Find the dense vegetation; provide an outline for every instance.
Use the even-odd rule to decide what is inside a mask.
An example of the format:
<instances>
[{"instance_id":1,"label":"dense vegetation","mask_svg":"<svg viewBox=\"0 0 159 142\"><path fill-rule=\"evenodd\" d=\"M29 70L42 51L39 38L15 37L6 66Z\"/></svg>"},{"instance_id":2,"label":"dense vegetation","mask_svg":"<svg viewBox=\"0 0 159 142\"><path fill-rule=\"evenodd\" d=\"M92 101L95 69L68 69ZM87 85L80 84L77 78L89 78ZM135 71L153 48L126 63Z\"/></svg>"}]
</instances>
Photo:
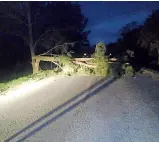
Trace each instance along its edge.
<instances>
[{"instance_id":1,"label":"dense vegetation","mask_svg":"<svg viewBox=\"0 0 159 142\"><path fill-rule=\"evenodd\" d=\"M51 49L51 54L67 54L70 50L77 51L75 52L82 50L82 47L89 45L87 38L89 31L86 31L85 28L87 24L87 18L82 14L81 9L79 4L72 2L0 2L0 16L1 20L0 25L1 36L5 38L9 43L12 43L7 46L12 46L14 49L13 45L18 46L17 43L21 42L21 47L16 47L19 53L16 57L14 51L12 55L12 53L7 53L10 51L8 47L6 47L4 43L1 53L1 57L4 60L8 60L8 57L11 60L16 58L16 63L21 58L26 54L28 54L26 58L30 60L34 73L34 63L35 61L31 58L35 55L41 54L45 55L48 53L42 54L47 51ZM12 36L13 37L17 36L17 40L16 42L12 40ZM28 48L25 53L24 48Z\"/></svg>"},{"instance_id":2,"label":"dense vegetation","mask_svg":"<svg viewBox=\"0 0 159 142\"><path fill-rule=\"evenodd\" d=\"M116 42L108 44L101 42L93 47L90 47L88 39L89 30L86 30L88 19L84 16L78 3L74 2L0 2L0 20L1 18L0 27L0 68L1 66L0 75L0 88L7 88L17 80L17 84L22 81L28 80L28 78L40 79L50 75L58 74L69 75L91 75L104 76L111 75L119 76L123 75L133 76L143 67L151 68L159 71L159 27L158 29L159 21L159 10L154 11L148 16L143 25L140 25L135 22L132 22L126 25L121 29L119 38ZM35 61L33 58L34 55L41 55L55 58L58 64L40 61L40 71L38 74L32 75L34 71L34 65ZM89 64L93 67L84 66L80 64L76 64L72 62L72 58L81 58L86 57L93 58ZM110 62L109 58L117 58L117 62ZM10 84L6 85L7 81L11 81ZM45 73L44 70L48 70ZM19 76L21 79L18 80Z\"/></svg>"},{"instance_id":3,"label":"dense vegetation","mask_svg":"<svg viewBox=\"0 0 159 142\"><path fill-rule=\"evenodd\" d=\"M121 29L120 34L120 38L115 43L111 43L108 45L107 46L108 50L108 54L112 53L112 56L120 57L120 59L131 64L135 70L136 71L143 67L151 68L159 71L159 27L158 29L159 21L159 10L155 10L150 14L144 22L144 24L142 25L137 24L137 22L132 22L126 25Z\"/></svg>"}]
</instances>

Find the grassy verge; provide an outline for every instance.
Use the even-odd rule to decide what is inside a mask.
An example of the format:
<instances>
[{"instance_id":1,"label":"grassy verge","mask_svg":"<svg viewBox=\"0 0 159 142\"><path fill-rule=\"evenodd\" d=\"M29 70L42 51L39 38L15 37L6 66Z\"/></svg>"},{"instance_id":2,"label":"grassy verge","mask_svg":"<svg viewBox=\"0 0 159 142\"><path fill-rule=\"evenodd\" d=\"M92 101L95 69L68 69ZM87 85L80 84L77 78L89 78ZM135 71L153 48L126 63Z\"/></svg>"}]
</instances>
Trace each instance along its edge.
<instances>
[{"instance_id":1,"label":"grassy verge","mask_svg":"<svg viewBox=\"0 0 159 142\"><path fill-rule=\"evenodd\" d=\"M48 77L55 76L94 76L94 74L90 74L90 72L81 68L81 69L82 70L78 69L78 72L70 74L71 73L62 72L64 71L59 71L59 68L52 70L40 70L37 74L33 74L26 72L28 73L22 72L18 73L14 73L10 78L9 76L10 80L6 79L7 80L3 79L3 82L1 78L2 83L0 83L0 95L4 95L5 93L6 92L10 89L17 87L17 86L30 81L37 81Z\"/></svg>"},{"instance_id":2,"label":"grassy verge","mask_svg":"<svg viewBox=\"0 0 159 142\"><path fill-rule=\"evenodd\" d=\"M142 75L144 75L152 77L153 79L157 79L158 81L159 77L159 72L151 69L146 68L142 68L140 72L141 72Z\"/></svg>"},{"instance_id":3,"label":"grassy verge","mask_svg":"<svg viewBox=\"0 0 159 142\"><path fill-rule=\"evenodd\" d=\"M57 75L59 74L55 72L57 71L49 70L45 70L47 71L39 71L39 73L37 74L31 74L17 78L6 82L0 83L0 94L3 94L3 92L7 91L7 90L15 87L23 83L29 81L33 81L31 80L36 81L37 81L45 78L50 76ZM19 76L19 74L16 75Z\"/></svg>"}]
</instances>

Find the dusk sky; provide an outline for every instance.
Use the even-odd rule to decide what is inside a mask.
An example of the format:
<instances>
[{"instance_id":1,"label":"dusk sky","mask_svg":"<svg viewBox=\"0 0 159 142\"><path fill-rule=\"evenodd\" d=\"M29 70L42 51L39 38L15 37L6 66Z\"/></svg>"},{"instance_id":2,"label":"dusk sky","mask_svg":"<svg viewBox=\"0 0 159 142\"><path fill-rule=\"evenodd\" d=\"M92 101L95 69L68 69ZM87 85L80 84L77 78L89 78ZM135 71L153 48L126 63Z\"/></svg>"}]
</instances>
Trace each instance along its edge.
<instances>
[{"instance_id":1,"label":"dusk sky","mask_svg":"<svg viewBox=\"0 0 159 142\"><path fill-rule=\"evenodd\" d=\"M135 2L122 1L124 2L116 1L117 2L109 1L102 1L98 2L93 1L87 2L89 1L81 2L80 2L84 15L89 19L87 28L91 30L89 37L89 39L91 44L95 44L96 42L103 41L107 44L116 40L119 36L119 30L125 25L133 21L137 21L139 23L143 23L143 22L150 13L151 15L152 10L159 9L159 2Z\"/></svg>"}]
</instances>

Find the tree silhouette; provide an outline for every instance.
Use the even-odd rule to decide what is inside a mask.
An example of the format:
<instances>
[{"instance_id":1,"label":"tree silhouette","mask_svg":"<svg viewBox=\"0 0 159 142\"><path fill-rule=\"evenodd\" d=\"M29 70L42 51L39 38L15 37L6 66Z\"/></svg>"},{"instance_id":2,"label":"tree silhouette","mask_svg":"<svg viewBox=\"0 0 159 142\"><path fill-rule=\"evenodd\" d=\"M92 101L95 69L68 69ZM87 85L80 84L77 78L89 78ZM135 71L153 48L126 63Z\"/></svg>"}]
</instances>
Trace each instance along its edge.
<instances>
[{"instance_id":1,"label":"tree silhouette","mask_svg":"<svg viewBox=\"0 0 159 142\"><path fill-rule=\"evenodd\" d=\"M143 28L142 28L140 37L138 42L139 42L142 47L147 48L150 50L155 49L157 50L158 56L158 66L159 64L159 27L158 29L159 21L159 10L154 10L156 11L153 11L151 15L145 20Z\"/></svg>"},{"instance_id":2,"label":"tree silhouette","mask_svg":"<svg viewBox=\"0 0 159 142\"><path fill-rule=\"evenodd\" d=\"M28 46L31 54L31 59L36 53L38 53L40 48L44 50L48 50L51 48L60 46L65 43L79 41L82 45L87 40L88 32L84 30L87 24L87 20L82 13L79 4L70 2L31 2L0 2L0 17L1 21L0 24L0 28L1 32L14 35L22 38ZM33 74L35 71L35 61L36 60L32 59Z\"/></svg>"}]
</instances>

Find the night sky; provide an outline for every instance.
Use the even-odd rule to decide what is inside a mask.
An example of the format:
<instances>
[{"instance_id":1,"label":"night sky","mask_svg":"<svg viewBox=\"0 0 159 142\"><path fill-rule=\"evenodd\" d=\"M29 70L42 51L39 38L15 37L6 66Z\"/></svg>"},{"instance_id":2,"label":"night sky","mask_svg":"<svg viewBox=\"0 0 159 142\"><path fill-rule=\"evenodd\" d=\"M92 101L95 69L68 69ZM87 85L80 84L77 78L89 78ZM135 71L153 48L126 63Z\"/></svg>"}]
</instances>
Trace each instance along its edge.
<instances>
[{"instance_id":1,"label":"night sky","mask_svg":"<svg viewBox=\"0 0 159 142\"><path fill-rule=\"evenodd\" d=\"M133 21L137 21L139 23L137 24L143 23L143 22L150 13L151 15L152 10L159 9L159 2L135 2L122 1L124 2L116 1L117 2L109 1L93 2L86 2L82 1L84 2L80 2L82 8L83 14L89 19L87 28L91 30L91 32L89 36L89 40L91 44L95 44L96 42L103 41L107 44L116 40L119 36L119 30L125 25Z\"/></svg>"}]
</instances>

